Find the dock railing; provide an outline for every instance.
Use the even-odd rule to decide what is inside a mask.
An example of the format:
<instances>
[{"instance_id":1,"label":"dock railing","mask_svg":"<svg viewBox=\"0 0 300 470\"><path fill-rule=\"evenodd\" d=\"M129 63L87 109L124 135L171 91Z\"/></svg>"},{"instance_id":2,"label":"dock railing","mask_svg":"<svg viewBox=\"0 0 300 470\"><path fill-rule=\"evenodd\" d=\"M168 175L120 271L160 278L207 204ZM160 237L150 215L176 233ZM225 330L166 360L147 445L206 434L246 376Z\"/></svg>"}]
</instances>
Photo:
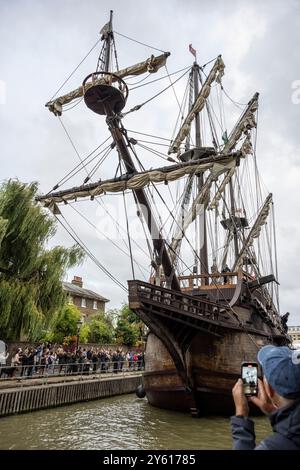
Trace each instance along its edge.
<instances>
[{"instance_id":1,"label":"dock railing","mask_svg":"<svg viewBox=\"0 0 300 470\"><path fill-rule=\"evenodd\" d=\"M127 361L118 361L94 362L90 361L82 363L78 362L70 363L60 363L56 362L52 364L40 365L4 365L0 366L0 384L7 382L15 381L20 382L25 381L29 381L33 379L48 379L54 377L58 378L61 377L62 379L67 377L76 376L81 379L84 377L100 377L125 376L144 370L144 366L143 361L137 361L130 363Z\"/></svg>"}]
</instances>

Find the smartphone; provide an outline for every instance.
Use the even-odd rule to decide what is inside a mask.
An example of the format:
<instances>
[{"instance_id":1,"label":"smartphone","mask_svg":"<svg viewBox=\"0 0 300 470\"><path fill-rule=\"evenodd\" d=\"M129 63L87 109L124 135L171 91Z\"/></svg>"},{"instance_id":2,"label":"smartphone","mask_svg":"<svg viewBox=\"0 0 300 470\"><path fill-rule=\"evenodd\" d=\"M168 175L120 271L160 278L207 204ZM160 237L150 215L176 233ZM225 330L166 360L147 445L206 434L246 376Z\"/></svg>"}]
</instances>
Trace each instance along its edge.
<instances>
[{"instance_id":1,"label":"smartphone","mask_svg":"<svg viewBox=\"0 0 300 470\"><path fill-rule=\"evenodd\" d=\"M243 362L241 368L241 374L243 383L243 387L245 395L248 396L257 396L258 384L258 364L254 362Z\"/></svg>"}]
</instances>

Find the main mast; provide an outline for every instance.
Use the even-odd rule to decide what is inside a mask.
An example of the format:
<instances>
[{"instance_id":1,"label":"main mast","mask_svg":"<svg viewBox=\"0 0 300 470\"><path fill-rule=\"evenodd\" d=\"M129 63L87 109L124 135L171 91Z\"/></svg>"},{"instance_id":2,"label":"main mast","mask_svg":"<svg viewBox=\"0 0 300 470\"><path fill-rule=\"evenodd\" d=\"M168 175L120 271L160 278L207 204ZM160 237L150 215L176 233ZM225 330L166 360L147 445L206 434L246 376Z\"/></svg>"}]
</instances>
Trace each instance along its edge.
<instances>
[{"instance_id":1,"label":"main mast","mask_svg":"<svg viewBox=\"0 0 300 470\"><path fill-rule=\"evenodd\" d=\"M199 235L200 247L199 254L200 266L200 270L201 274L205 276L204 279L204 284L208 283L207 273L208 275L208 264L207 241L206 214L205 204L203 204L203 209L199 216ZM196 60L193 65L192 70L194 86L194 102L198 98L199 91L200 68ZM195 142L196 148L202 147L201 133L200 128L200 116L198 111L195 115ZM198 177L197 185L198 189L198 193L200 193L204 183L204 177L202 172ZM197 259L194 266L198 265Z\"/></svg>"}]
</instances>

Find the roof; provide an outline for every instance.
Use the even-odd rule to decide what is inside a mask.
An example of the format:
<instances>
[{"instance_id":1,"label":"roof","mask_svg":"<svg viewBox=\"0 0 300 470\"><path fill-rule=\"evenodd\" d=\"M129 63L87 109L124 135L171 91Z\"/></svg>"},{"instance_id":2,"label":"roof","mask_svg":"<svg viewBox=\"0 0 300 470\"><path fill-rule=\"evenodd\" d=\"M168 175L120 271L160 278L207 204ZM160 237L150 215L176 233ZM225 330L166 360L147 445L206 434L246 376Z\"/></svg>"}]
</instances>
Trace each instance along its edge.
<instances>
[{"instance_id":1,"label":"roof","mask_svg":"<svg viewBox=\"0 0 300 470\"><path fill-rule=\"evenodd\" d=\"M97 300L104 302L109 302L109 299L107 299L100 295L90 290L83 288L71 283L67 282L62 282L64 290L73 294L76 295L86 298Z\"/></svg>"}]
</instances>

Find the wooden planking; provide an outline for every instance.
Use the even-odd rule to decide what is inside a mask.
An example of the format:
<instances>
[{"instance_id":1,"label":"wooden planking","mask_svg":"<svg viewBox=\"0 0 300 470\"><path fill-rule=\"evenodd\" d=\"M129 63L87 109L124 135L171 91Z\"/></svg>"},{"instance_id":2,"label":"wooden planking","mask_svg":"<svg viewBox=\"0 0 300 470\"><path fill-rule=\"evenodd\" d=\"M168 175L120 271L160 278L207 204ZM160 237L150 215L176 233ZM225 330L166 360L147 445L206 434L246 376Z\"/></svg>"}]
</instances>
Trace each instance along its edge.
<instances>
[{"instance_id":1,"label":"wooden planking","mask_svg":"<svg viewBox=\"0 0 300 470\"><path fill-rule=\"evenodd\" d=\"M2 416L53 407L79 402L92 400L100 398L134 392L138 385L142 384L142 375L135 375L137 376L95 380L82 382L62 383L53 385L38 385L30 387L15 389L0 390L0 416Z\"/></svg>"}]
</instances>

